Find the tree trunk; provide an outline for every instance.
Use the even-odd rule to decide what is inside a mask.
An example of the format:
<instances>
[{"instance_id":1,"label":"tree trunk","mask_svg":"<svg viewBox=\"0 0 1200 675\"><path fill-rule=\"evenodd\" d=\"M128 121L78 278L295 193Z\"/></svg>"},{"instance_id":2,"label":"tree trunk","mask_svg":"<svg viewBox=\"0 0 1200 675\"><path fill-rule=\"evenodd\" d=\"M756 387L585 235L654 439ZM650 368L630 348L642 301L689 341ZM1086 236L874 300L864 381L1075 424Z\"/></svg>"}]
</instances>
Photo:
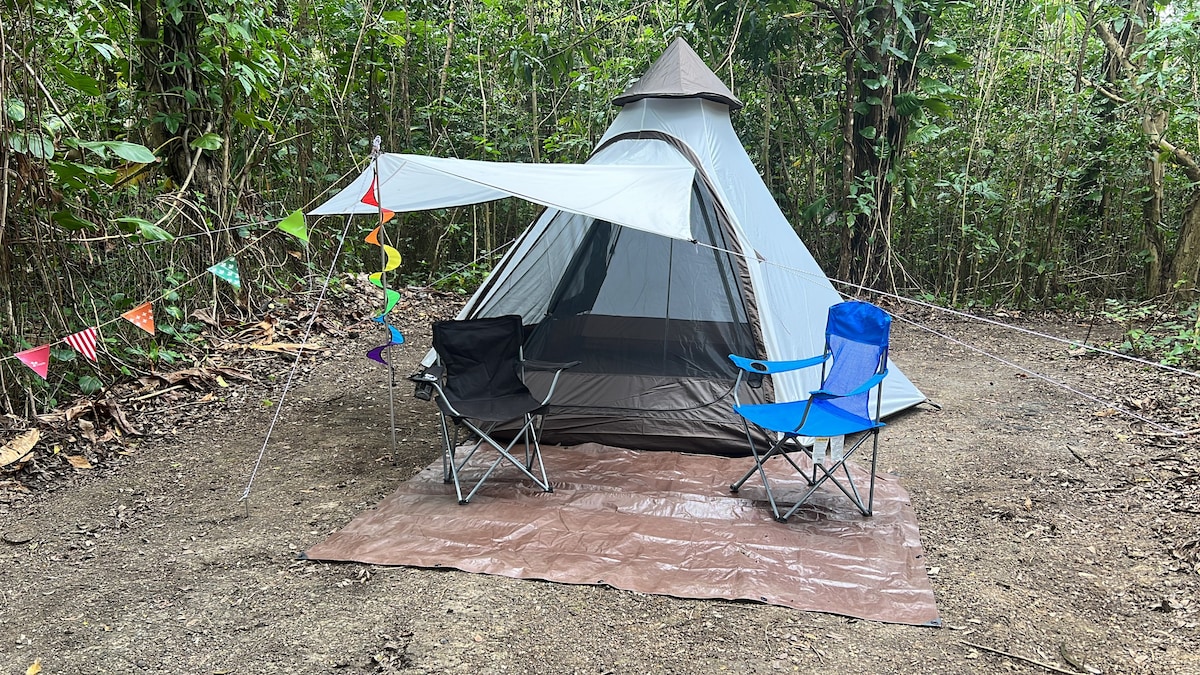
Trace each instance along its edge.
<instances>
[{"instance_id":1,"label":"tree trunk","mask_svg":"<svg viewBox=\"0 0 1200 675\"><path fill-rule=\"evenodd\" d=\"M896 159L902 155L909 123L896 109L895 97L914 90L919 76L915 57L904 63L885 47L902 28L893 4L875 4L867 14L868 30L849 41L845 60L847 71L847 122L843 130L844 153L843 182L843 213L853 213L849 231L844 237L839 269L842 278L864 286L877 287L891 277L891 254L890 231L894 208ZM914 13L910 18L915 28L915 51L919 50L931 27L930 16ZM860 46L856 50L850 46L856 40Z\"/></svg>"},{"instance_id":2,"label":"tree trunk","mask_svg":"<svg viewBox=\"0 0 1200 675\"><path fill-rule=\"evenodd\" d=\"M1147 194L1143 201L1143 218L1144 234L1149 257L1146 270L1146 294L1151 297L1159 295L1166 291L1171 285L1165 274L1170 268L1169 254L1166 248L1163 236L1164 168L1157 151L1148 148L1145 160ZM1161 135L1161 131L1166 119L1165 111L1159 111L1143 119L1143 130L1151 139L1151 143Z\"/></svg>"},{"instance_id":3,"label":"tree trunk","mask_svg":"<svg viewBox=\"0 0 1200 675\"><path fill-rule=\"evenodd\" d=\"M857 207L851 200L851 186L855 183L856 169L854 93L857 89L857 72L854 66L855 58L851 49L846 51L845 62L846 81L845 86L845 101L843 105L842 138L842 165L840 210L844 218L853 213ZM855 265L852 238L857 226L857 222L849 222L839 228L840 250L838 272L838 279L850 279Z\"/></svg>"},{"instance_id":4,"label":"tree trunk","mask_svg":"<svg viewBox=\"0 0 1200 675\"><path fill-rule=\"evenodd\" d=\"M1195 297L1197 282L1200 278L1200 188L1194 189L1182 215L1180 233L1169 276L1174 283L1183 282L1182 290L1186 297Z\"/></svg>"},{"instance_id":5,"label":"tree trunk","mask_svg":"<svg viewBox=\"0 0 1200 675\"><path fill-rule=\"evenodd\" d=\"M1152 136L1151 156L1158 158L1160 153L1165 153L1170 157L1172 162L1180 167L1193 186L1182 214L1174 251L1167 266L1166 282L1173 288L1177 289L1187 298L1196 297L1197 281L1200 281L1200 164L1193 155L1183 148L1174 146L1159 135Z\"/></svg>"},{"instance_id":6,"label":"tree trunk","mask_svg":"<svg viewBox=\"0 0 1200 675\"><path fill-rule=\"evenodd\" d=\"M142 59L142 89L146 96L150 123L146 131L146 142L164 157L166 174L179 188L191 188L213 197L222 194L218 173L211 157L205 153L193 153L189 143L215 128L212 114L204 99L206 87L201 74L191 66L199 62L198 39L202 21L202 7L193 0L184 0L178 19L162 15L159 0L139 0L139 37Z\"/></svg>"}]
</instances>

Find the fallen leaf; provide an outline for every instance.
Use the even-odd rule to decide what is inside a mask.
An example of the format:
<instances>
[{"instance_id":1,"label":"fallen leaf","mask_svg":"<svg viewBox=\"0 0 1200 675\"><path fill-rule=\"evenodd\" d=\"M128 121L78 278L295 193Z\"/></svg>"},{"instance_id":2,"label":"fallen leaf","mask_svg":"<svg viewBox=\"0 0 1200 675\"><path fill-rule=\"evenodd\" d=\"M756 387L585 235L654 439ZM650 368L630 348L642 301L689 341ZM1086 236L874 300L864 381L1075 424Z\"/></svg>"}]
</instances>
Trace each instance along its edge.
<instances>
[{"instance_id":1,"label":"fallen leaf","mask_svg":"<svg viewBox=\"0 0 1200 675\"><path fill-rule=\"evenodd\" d=\"M136 429L128 419L125 413L117 403L117 402L111 399L105 399L97 403L99 406L104 408L123 433L127 435L142 435L142 432Z\"/></svg>"},{"instance_id":2,"label":"fallen leaf","mask_svg":"<svg viewBox=\"0 0 1200 675\"><path fill-rule=\"evenodd\" d=\"M68 455L66 458L73 467L77 469L89 469L93 468L87 458L81 455Z\"/></svg>"},{"instance_id":3,"label":"fallen leaf","mask_svg":"<svg viewBox=\"0 0 1200 675\"><path fill-rule=\"evenodd\" d=\"M0 447L0 467L10 464L25 458L31 453L40 436L40 431L37 429L31 429Z\"/></svg>"},{"instance_id":4,"label":"fallen leaf","mask_svg":"<svg viewBox=\"0 0 1200 675\"><path fill-rule=\"evenodd\" d=\"M26 670L26 675L38 675L42 672L42 668L40 658L34 661Z\"/></svg>"}]
</instances>

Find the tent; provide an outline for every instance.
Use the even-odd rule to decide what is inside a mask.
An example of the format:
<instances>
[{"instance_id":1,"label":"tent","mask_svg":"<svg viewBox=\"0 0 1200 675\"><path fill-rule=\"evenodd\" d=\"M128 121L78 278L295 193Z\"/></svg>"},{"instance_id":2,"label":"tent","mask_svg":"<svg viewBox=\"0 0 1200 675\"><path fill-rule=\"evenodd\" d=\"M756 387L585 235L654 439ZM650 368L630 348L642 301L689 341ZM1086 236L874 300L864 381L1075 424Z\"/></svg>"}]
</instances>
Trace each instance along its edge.
<instances>
[{"instance_id":1,"label":"tent","mask_svg":"<svg viewBox=\"0 0 1200 675\"><path fill-rule=\"evenodd\" d=\"M739 454L746 452L744 430L729 401L735 372L726 355L733 353L771 359L800 359L822 352L826 309L842 299L776 205L733 130L729 114L743 105L682 39L676 39L642 78L613 102L622 109L585 165L528 165L386 155L378 158L378 192L382 207L397 212L475 203L512 195L547 206L465 305L459 318L520 314L527 329L525 357L547 361L582 361L561 378L542 438L562 444L593 442L632 448ZM802 399L819 384L819 368L776 376L754 392L762 401ZM377 174L370 168L353 183L311 214L374 213L361 200ZM890 414L926 400L898 368L893 367L882 392L882 413ZM529 384L535 392L546 384L534 378Z\"/></svg>"}]
</instances>

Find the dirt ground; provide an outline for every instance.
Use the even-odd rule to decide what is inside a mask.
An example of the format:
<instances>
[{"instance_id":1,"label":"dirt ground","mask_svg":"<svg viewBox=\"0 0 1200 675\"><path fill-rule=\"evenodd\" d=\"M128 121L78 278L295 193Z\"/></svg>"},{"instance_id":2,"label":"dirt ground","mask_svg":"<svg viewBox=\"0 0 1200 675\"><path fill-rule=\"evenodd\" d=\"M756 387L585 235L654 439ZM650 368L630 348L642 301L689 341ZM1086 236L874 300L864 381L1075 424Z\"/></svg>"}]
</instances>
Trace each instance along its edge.
<instances>
[{"instance_id":1,"label":"dirt ground","mask_svg":"<svg viewBox=\"0 0 1200 675\"><path fill-rule=\"evenodd\" d=\"M227 382L212 402L174 408L111 460L26 491L0 486L0 673L23 673L37 661L45 673L768 673L780 672L943 673L1200 673L1200 563L1197 437L1175 438L902 322L895 327L893 358L941 410L926 406L895 418L882 434L883 468L900 475L913 500L944 628L913 628L747 603L684 600L589 586L570 586L444 571L298 561L296 555L377 502L436 457L433 407L396 388L397 454L390 456L387 371L362 357L379 338L377 325L364 323L346 338L323 337L330 350L308 365L281 406L287 358L260 361L258 382ZM1106 358L1071 355L1065 345L959 319L910 314L912 318L1054 378L1185 428L1196 428L1197 380ZM406 345L391 350L399 375L408 374L429 344L428 318L414 313ZM1030 328L1081 339L1087 328L1070 321L1005 318ZM248 504L239 503L272 417L283 408Z\"/></svg>"}]
</instances>

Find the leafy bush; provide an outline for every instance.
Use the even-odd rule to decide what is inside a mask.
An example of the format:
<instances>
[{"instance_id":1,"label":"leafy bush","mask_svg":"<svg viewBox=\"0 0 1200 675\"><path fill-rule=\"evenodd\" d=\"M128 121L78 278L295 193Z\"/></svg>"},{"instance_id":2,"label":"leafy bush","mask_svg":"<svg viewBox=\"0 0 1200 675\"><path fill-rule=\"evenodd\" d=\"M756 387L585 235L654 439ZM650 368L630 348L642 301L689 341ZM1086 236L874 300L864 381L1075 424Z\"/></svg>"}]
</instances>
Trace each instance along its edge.
<instances>
[{"instance_id":1,"label":"leafy bush","mask_svg":"<svg viewBox=\"0 0 1200 675\"><path fill-rule=\"evenodd\" d=\"M1169 365L1200 365L1200 301L1178 307L1163 307L1151 302L1132 303L1111 299L1106 301L1104 316L1120 325L1124 332L1124 341L1116 348L1123 352L1154 359Z\"/></svg>"}]
</instances>

